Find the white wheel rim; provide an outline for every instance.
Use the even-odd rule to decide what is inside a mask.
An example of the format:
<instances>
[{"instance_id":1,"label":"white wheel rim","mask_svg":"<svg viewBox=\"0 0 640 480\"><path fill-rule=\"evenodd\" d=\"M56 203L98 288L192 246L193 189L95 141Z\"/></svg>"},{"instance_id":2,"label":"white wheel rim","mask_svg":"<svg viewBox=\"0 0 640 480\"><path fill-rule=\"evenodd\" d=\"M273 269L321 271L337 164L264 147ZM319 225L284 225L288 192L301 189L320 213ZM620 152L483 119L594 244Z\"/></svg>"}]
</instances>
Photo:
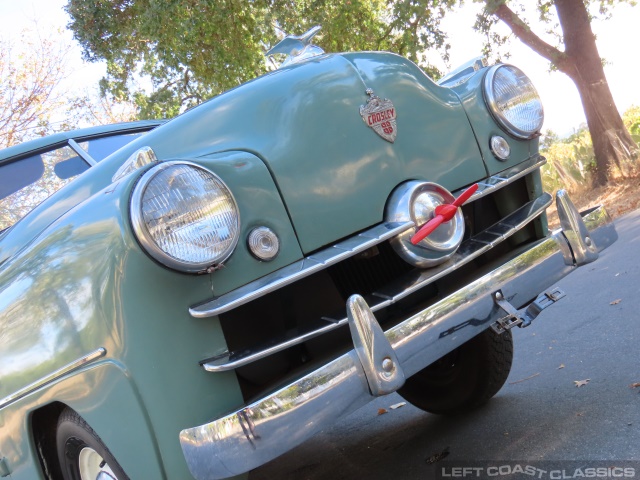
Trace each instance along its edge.
<instances>
[{"instance_id":1,"label":"white wheel rim","mask_svg":"<svg viewBox=\"0 0 640 480\"><path fill-rule=\"evenodd\" d=\"M90 447L84 447L80 452L78 460L80 476L82 480L117 480L117 478L109 466L104 460L100 454Z\"/></svg>"}]
</instances>

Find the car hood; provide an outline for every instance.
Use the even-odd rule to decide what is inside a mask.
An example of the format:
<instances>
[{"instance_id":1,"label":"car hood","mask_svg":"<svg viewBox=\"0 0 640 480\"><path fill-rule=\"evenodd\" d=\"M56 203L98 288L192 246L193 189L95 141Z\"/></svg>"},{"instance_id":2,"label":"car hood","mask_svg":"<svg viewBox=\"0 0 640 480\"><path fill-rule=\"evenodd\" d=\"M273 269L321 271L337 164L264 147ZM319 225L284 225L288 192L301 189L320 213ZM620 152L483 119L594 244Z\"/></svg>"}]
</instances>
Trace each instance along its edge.
<instances>
[{"instance_id":1,"label":"car hood","mask_svg":"<svg viewBox=\"0 0 640 480\"><path fill-rule=\"evenodd\" d=\"M144 144L153 147L159 159L192 158L218 152L240 150L254 153L265 162L279 190L294 227L303 252L308 253L382 221L386 202L395 187L411 178L437 182L452 191L486 177L486 170L471 127L458 97L448 89L436 85L414 64L399 56L386 53L355 53L320 56L301 64L273 72L217 97L171 121L120 151L122 158ZM397 137L394 143L385 140L363 121L359 110L367 101L367 89L392 102L397 116Z\"/></svg>"}]
</instances>

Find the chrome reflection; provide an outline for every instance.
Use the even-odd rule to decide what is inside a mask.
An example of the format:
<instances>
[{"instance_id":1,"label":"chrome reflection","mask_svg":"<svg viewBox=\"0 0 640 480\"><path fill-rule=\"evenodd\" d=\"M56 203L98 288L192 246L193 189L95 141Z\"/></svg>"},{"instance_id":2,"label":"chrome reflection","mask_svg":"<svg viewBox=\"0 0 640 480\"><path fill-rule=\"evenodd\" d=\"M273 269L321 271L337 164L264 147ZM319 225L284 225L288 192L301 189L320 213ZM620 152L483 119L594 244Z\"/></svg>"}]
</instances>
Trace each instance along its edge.
<instances>
[{"instance_id":1,"label":"chrome reflection","mask_svg":"<svg viewBox=\"0 0 640 480\"><path fill-rule=\"evenodd\" d=\"M224 295L191 307L189 311L193 317L202 318L219 315L274 291L329 266L339 262L364 250L393 237L412 227L413 222L402 224L381 224L335 245L320 251L302 260L270 274ZM538 169L546 163L546 159L540 156L536 156L485 180L478 182L479 188L469 200L471 202L494 192ZM465 190L461 189L452 193L457 197Z\"/></svg>"},{"instance_id":2,"label":"chrome reflection","mask_svg":"<svg viewBox=\"0 0 640 480\"><path fill-rule=\"evenodd\" d=\"M347 310L348 320L355 352L357 354L367 379L371 396L381 396L394 392L404 385L405 377L394 350L382 330L373 313L360 295L352 295L347 302Z\"/></svg>"},{"instance_id":3,"label":"chrome reflection","mask_svg":"<svg viewBox=\"0 0 640 480\"><path fill-rule=\"evenodd\" d=\"M74 361L35 381L14 393L0 400L0 409L22 398L47 385L52 383L66 375L106 355L106 349L102 347Z\"/></svg>"},{"instance_id":4,"label":"chrome reflection","mask_svg":"<svg viewBox=\"0 0 640 480\"><path fill-rule=\"evenodd\" d=\"M388 286L377 291L365 298L372 311L375 312L385 308L443 277L471 261L512 236L544 212L551 203L551 196L545 193L537 199L525 205L486 230L464 242L448 262L426 270L417 269L398 279ZM239 352L230 352L203 362L203 366L207 371L216 372L231 370L253 362L337 328L347 323L347 317L340 318L324 318L329 321L292 337L276 338L268 344L257 345Z\"/></svg>"},{"instance_id":5,"label":"chrome reflection","mask_svg":"<svg viewBox=\"0 0 640 480\"><path fill-rule=\"evenodd\" d=\"M468 203L472 202L478 199L494 192L506 186L536 170L546 164L546 159L541 156L537 156L484 180L477 182L479 188L469 200ZM457 198L465 189L463 188L451 193Z\"/></svg>"},{"instance_id":6,"label":"chrome reflection","mask_svg":"<svg viewBox=\"0 0 640 480\"><path fill-rule=\"evenodd\" d=\"M210 423L183 430L180 434L180 440L185 458L192 474L198 480L223 478L243 473L259 466L296 446L322 429L375 398L370 392L365 373L356 353L353 349L348 353L269 395ZM500 290L508 301L516 307L521 307L575 268L567 264L564 256L566 241L563 231L557 231L518 256L482 277L387 331L385 335L395 352L400 365L408 377L417 372L487 328L503 314L494 306L493 293ZM607 216L593 210L584 222L593 227L592 235L599 236L598 229L610 230L610 224L595 224L607 220ZM603 242L598 247L603 249L611 245Z\"/></svg>"},{"instance_id":7,"label":"chrome reflection","mask_svg":"<svg viewBox=\"0 0 640 480\"><path fill-rule=\"evenodd\" d=\"M287 35L279 42L268 51L265 55L268 57L275 54L281 54L288 55L278 68L282 68L290 65L295 64L316 56L324 54L324 50L316 45L311 43L312 38L321 30L321 26L314 26L306 32L300 35Z\"/></svg>"},{"instance_id":8,"label":"chrome reflection","mask_svg":"<svg viewBox=\"0 0 640 480\"><path fill-rule=\"evenodd\" d=\"M596 245L589 235L589 232L580 214L564 189L557 192L557 209L562 229L573 252L574 258L577 265L581 265L595 261L598 257L598 253Z\"/></svg>"},{"instance_id":9,"label":"chrome reflection","mask_svg":"<svg viewBox=\"0 0 640 480\"><path fill-rule=\"evenodd\" d=\"M209 302L189 308L191 315L198 318L208 317L218 315L249 302L319 271L364 251L407 230L413 226L412 222L399 223L389 222L377 226L301 260L235 290Z\"/></svg>"},{"instance_id":10,"label":"chrome reflection","mask_svg":"<svg viewBox=\"0 0 640 480\"><path fill-rule=\"evenodd\" d=\"M440 185L429 182L410 181L397 187L391 195L385 211L385 220L400 222L412 221L415 227L391 239L391 244L397 254L404 260L415 267L424 268L432 267L445 262L453 255L462 242L464 234L464 219L462 211L459 207L456 214L449 222L441 224L436 230L417 244L413 245L410 240L419 228L434 217L436 208L441 205L454 203L455 198L450 192Z\"/></svg>"},{"instance_id":11,"label":"chrome reflection","mask_svg":"<svg viewBox=\"0 0 640 480\"><path fill-rule=\"evenodd\" d=\"M127 159L118 169L112 178L112 182L114 183L141 168L152 163L158 162L157 156L152 148L148 146L143 146L130 155Z\"/></svg>"}]
</instances>

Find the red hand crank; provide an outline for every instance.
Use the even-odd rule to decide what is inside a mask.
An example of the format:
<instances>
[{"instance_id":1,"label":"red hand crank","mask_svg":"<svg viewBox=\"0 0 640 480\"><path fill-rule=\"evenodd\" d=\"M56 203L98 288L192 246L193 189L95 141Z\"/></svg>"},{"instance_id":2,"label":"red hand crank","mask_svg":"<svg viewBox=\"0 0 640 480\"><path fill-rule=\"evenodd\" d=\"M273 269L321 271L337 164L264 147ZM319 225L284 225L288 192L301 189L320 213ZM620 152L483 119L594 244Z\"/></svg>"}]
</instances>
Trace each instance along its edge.
<instances>
[{"instance_id":1,"label":"red hand crank","mask_svg":"<svg viewBox=\"0 0 640 480\"><path fill-rule=\"evenodd\" d=\"M473 184L450 204L445 204L437 206L435 210L435 216L420 228L410 239L411 243L415 245L425 238L438 228L443 223L449 222L455 215L459 207L460 207L475 193L478 188L478 184Z\"/></svg>"}]
</instances>

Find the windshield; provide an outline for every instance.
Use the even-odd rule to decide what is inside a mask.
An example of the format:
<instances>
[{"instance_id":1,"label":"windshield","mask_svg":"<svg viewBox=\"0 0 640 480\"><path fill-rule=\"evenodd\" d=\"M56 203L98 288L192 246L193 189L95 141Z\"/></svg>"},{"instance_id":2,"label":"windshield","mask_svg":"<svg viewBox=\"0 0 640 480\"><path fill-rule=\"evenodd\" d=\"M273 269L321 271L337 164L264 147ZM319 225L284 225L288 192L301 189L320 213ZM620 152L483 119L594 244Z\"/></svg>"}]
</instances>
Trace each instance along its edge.
<instances>
[{"instance_id":1,"label":"windshield","mask_svg":"<svg viewBox=\"0 0 640 480\"><path fill-rule=\"evenodd\" d=\"M68 146L59 148L26 157L0 166L0 220L0 231L7 229L21 219L47 198L67 184L75 177L89 168L88 164L83 160Z\"/></svg>"}]
</instances>

